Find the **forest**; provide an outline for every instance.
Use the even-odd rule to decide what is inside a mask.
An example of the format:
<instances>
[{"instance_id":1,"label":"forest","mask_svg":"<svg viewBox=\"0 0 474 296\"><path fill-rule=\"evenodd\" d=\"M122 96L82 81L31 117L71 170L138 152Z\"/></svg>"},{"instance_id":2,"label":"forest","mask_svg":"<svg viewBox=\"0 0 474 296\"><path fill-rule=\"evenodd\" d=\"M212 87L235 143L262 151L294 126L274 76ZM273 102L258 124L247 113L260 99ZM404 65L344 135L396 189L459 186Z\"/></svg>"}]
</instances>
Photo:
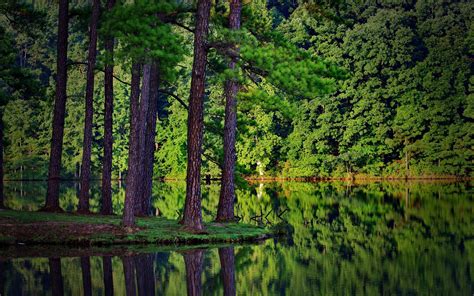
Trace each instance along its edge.
<instances>
[{"instance_id":1,"label":"forest","mask_svg":"<svg viewBox=\"0 0 474 296\"><path fill-rule=\"evenodd\" d=\"M473 2L469 1L416 0L396 1L280 1L276 0L232 1L129 1L101 0L81 1L9 0L0 4L0 78L2 157L2 173L5 179L48 179L46 209L58 208L58 179L81 179L79 211L88 212L90 179L102 179L103 214L111 213L110 181L116 178L126 180L125 215L133 225L133 213L147 215L150 209L151 182L158 178L187 179L185 219L198 214L192 206L200 206L200 181L203 176L222 179L221 194L217 216L224 220L233 218L234 174L237 181L243 178L354 177L398 177L403 178L472 177L474 158L474 81L473 74L474 47Z\"/></svg>"}]
</instances>

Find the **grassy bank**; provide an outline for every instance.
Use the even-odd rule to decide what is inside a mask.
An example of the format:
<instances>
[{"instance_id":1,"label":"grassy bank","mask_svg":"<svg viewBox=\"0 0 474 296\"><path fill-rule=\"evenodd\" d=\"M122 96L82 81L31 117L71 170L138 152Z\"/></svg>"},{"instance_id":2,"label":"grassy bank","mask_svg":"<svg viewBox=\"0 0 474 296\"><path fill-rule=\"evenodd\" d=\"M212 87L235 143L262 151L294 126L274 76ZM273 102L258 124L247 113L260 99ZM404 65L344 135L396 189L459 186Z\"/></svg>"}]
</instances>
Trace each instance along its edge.
<instances>
[{"instance_id":1,"label":"grassy bank","mask_svg":"<svg viewBox=\"0 0 474 296\"><path fill-rule=\"evenodd\" d=\"M130 229L126 229L120 226L121 217L113 216L62 214L35 212L24 212L8 210L0 210L0 245L26 245L39 244L97 246L143 244L154 244L169 245L173 244L188 245L253 241L264 239L270 236L271 230L251 225L238 223L223 224L217 223L205 223L205 233L196 234L185 230L176 221L159 217L137 218L137 227Z\"/></svg>"}]
</instances>

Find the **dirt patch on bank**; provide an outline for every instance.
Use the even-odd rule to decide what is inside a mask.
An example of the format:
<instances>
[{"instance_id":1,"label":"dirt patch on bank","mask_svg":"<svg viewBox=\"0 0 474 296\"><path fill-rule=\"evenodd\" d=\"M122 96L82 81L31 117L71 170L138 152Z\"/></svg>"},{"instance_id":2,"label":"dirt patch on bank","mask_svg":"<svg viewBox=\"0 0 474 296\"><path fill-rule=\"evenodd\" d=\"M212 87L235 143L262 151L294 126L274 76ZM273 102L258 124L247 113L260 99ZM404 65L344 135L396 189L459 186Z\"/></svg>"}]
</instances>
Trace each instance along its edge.
<instances>
[{"instance_id":1,"label":"dirt patch on bank","mask_svg":"<svg viewBox=\"0 0 474 296\"><path fill-rule=\"evenodd\" d=\"M118 237L124 236L130 232L119 226L110 224L90 224L67 222L48 222L22 223L18 223L9 218L0 218L0 236L7 237L14 237L17 242L42 241L70 241L79 240L96 235L112 235Z\"/></svg>"}]
</instances>

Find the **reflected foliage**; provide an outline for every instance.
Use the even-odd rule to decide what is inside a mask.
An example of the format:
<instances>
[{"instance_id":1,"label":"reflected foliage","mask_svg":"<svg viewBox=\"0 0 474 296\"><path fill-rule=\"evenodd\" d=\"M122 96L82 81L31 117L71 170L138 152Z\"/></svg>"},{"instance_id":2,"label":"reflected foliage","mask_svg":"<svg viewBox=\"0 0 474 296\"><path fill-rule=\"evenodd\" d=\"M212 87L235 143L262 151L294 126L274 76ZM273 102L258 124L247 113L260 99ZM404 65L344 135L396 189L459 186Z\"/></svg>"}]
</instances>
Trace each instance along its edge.
<instances>
[{"instance_id":1,"label":"reflected foliage","mask_svg":"<svg viewBox=\"0 0 474 296\"><path fill-rule=\"evenodd\" d=\"M110 268L102 257L90 257L91 293L105 295L108 289L104 275L108 269L108 277L113 278L113 290L115 294L164 295L183 295L201 292L207 295L244 295L255 294L266 295L283 294L292 295L361 294L365 295L402 294L470 295L474 288L474 198L473 183L429 182L354 183L332 182L306 183L290 182L253 184L238 189L236 213L244 222L274 225L285 220L291 225L292 235L276 240L268 240L261 244L194 251L161 252L110 258ZM4 258L0 276L4 277L3 294L34 294L39 291L53 291L59 282L50 276L50 261L46 258ZM185 183L158 183L153 189L153 205L159 215L175 218L184 201ZM64 294L84 294L80 258L60 258ZM8 183L6 193L8 206L22 208L35 202L33 193L40 191L23 184L23 196L19 192L19 184ZM211 214L218 204L219 184L203 185L203 218L209 221L213 218ZM62 205L68 209L67 192L76 192L73 185L64 185ZM115 183L114 200L123 200L122 190ZM119 214L122 206L113 205ZM262 219L254 218L263 214Z\"/></svg>"}]
</instances>

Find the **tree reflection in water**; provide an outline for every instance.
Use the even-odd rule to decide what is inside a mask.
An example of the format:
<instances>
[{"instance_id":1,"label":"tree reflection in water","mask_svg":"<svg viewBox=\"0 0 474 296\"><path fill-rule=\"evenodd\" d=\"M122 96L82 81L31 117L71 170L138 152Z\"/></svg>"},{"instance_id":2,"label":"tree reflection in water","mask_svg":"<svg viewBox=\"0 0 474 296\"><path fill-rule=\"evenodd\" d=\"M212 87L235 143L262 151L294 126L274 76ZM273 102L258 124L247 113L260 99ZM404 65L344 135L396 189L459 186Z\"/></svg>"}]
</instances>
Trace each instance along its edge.
<instances>
[{"instance_id":1,"label":"tree reflection in water","mask_svg":"<svg viewBox=\"0 0 474 296\"><path fill-rule=\"evenodd\" d=\"M123 266L123 270L125 282L125 287L126 295L129 296L136 296L135 276L133 260L133 257L129 256L123 256L122 259Z\"/></svg>"},{"instance_id":2,"label":"tree reflection in water","mask_svg":"<svg viewBox=\"0 0 474 296\"><path fill-rule=\"evenodd\" d=\"M153 254L142 254L134 256L135 267L137 280L138 296L155 296L155 278L153 262L154 256Z\"/></svg>"},{"instance_id":3,"label":"tree reflection in water","mask_svg":"<svg viewBox=\"0 0 474 296\"><path fill-rule=\"evenodd\" d=\"M204 250L192 250L183 252L184 261L185 263L186 274L187 296L195 296L202 295L202 288L201 277L203 266L203 258Z\"/></svg>"},{"instance_id":4,"label":"tree reflection in water","mask_svg":"<svg viewBox=\"0 0 474 296\"><path fill-rule=\"evenodd\" d=\"M49 258L49 262L50 272L51 283L52 295L54 296L59 295L63 295L64 288L63 287L63 280L61 270L61 263L60 258Z\"/></svg>"},{"instance_id":5,"label":"tree reflection in water","mask_svg":"<svg viewBox=\"0 0 474 296\"><path fill-rule=\"evenodd\" d=\"M91 273L90 258L88 257L81 257L81 268L82 274L83 288L84 296L87 296L92 295L91 278Z\"/></svg>"},{"instance_id":6,"label":"tree reflection in water","mask_svg":"<svg viewBox=\"0 0 474 296\"><path fill-rule=\"evenodd\" d=\"M102 258L103 266L103 270L104 286L105 294L106 296L110 296L114 295L113 278L112 261L112 257L110 256L103 256Z\"/></svg>"},{"instance_id":7,"label":"tree reflection in water","mask_svg":"<svg viewBox=\"0 0 474 296\"><path fill-rule=\"evenodd\" d=\"M219 256L221 267L221 276L223 281L224 289L224 296L232 296L236 295L235 278L235 274L234 251L234 247L228 247L226 248L219 248L218 253L219 251Z\"/></svg>"}]
</instances>

